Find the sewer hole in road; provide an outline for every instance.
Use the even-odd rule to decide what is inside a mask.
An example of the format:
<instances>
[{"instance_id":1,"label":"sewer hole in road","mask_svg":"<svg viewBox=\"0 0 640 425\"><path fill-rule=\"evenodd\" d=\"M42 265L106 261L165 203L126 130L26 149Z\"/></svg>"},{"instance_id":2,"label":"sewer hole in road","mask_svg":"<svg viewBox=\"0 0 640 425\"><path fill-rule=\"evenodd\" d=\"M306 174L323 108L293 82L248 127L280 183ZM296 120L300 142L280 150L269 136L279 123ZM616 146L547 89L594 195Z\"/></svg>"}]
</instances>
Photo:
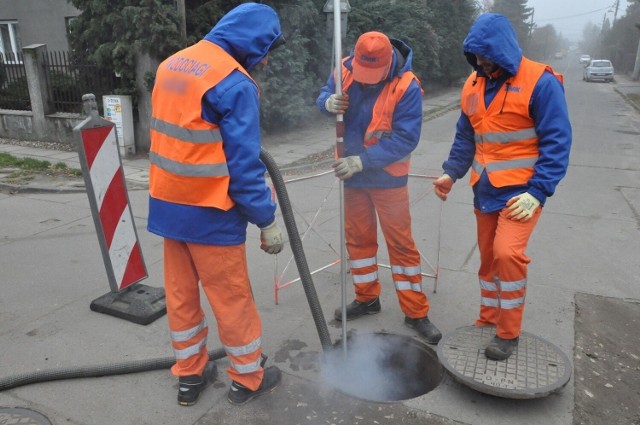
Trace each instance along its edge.
<instances>
[{"instance_id":1,"label":"sewer hole in road","mask_svg":"<svg viewBox=\"0 0 640 425\"><path fill-rule=\"evenodd\" d=\"M6 407L0 407L0 424L9 424L32 425L51 425L51 422L43 415L35 411L29 409L16 407L12 408Z\"/></svg>"},{"instance_id":2,"label":"sewer hole in road","mask_svg":"<svg viewBox=\"0 0 640 425\"><path fill-rule=\"evenodd\" d=\"M433 390L442 382L444 371L434 350L415 338L387 333L375 333L371 334L353 334L348 336L346 354L341 339L335 344L334 349L324 355L321 374L324 381L339 391L359 399L382 402L390 402L411 399L425 394Z\"/></svg>"}]
</instances>

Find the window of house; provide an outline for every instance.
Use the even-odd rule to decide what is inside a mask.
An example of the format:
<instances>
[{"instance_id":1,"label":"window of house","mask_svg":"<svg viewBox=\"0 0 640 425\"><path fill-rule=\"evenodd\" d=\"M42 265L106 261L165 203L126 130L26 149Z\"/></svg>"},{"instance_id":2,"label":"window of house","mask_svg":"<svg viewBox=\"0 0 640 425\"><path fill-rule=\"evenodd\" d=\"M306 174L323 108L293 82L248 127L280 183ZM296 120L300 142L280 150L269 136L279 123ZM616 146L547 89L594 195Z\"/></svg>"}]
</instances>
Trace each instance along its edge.
<instances>
[{"instance_id":1,"label":"window of house","mask_svg":"<svg viewBox=\"0 0 640 425\"><path fill-rule=\"evenodd\" d=\"M78 17L74 16L71 16L73 17L65 17L65 26L67 33L67 34L71 34L71 23Z\"/></svg>"},{"instance_id":2,"label":"window of house","mask_svg":"<svg viewBox=\"0 0 640 425\"><path fill-rule=\"evenodd\" d=\"M19 35L18 22L16 21L0 21L0 52L5 59L5 62L10 63L19 61L19 53L21 53L21 44Z\"/></svg>"}]
</instances>

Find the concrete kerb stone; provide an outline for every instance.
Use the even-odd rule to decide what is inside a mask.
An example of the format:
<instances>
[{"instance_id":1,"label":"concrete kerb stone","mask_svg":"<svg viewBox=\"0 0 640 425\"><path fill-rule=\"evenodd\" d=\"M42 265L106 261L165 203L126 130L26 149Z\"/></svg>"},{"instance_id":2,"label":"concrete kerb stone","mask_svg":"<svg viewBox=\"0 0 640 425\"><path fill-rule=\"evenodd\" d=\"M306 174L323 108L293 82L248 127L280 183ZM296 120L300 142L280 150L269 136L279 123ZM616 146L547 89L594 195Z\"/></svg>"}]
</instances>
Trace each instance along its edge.
<instances>
[{"instance_id":1,"label":"concrete kerb stone","mask_svg":"<svg viewBox=\"0 0 640 425\"><path fill-rule=\"evenodd\" d=\"M53 186L40 186L36 185L32 186L24 185L19 185L0 182L0 192L7 192L12 194L23 193L57 193L61 194L66 193L76 193L85 192L87 188L71 185L63 185L55 187Z\"/></svg>"},{"instance_id":2,"label":"concrete kerb stone","mask_svg":"<svg viewBox=\"0 0 640 425\"><path fill-rule=\"evenodd\" d=\"M640 105L625 93L616 87L614 90L616 92L629 104L637 111L640 112ZM639 94L640 96L640 91Z\"/></svg>"}]
</instances>

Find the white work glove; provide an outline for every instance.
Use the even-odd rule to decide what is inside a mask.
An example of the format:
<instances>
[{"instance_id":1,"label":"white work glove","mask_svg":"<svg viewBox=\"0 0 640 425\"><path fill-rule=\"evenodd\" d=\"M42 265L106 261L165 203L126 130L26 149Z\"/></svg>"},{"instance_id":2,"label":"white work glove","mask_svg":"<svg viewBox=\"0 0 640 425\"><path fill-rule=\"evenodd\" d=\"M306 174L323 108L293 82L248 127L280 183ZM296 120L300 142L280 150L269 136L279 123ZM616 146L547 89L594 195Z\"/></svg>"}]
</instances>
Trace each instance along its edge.
<instances>
[{"instance_id":1,"label":"white work glove","mask_svg":"<svg viewBox=\"0 0 640 425\"><path fill-rule=\"evenodd\" d=\"M334 172L335 176L341 180L345 180L351 178L355 174L363 170L362 162L359 156L349 156L344 158L340 158L333 163L332 166L334 168Z\"/></svg>"},{"instance_id":2,"label":"white work glove","mask_svg":"<svg viewBox=\"0 0 640 425\"><path fill-rule=\"evenodd\" d=\"M524 222L530 220L533 216L535 211L540 204L540 201L527 192L520 195L512 197L506 205L511 212L506 216L514 220Z\"/></svg>"},{"instance_id":3,"label":"white work glove","mask_svg":"<svg viewBox=\"0 0 640 425\"><path fill-rule=\"evenodd\" d=\"M328 112L335 114L344 114L348 108L349 104L349 99L348 95L344 94L343 95L337 94L332 94L327 99L325 103L325 107Z\"/></svg>"},{"instance_id":4,"label":"white work glove","mask_svg":"<svg viewBox=\"0 0 640 425\"><path fill-rule=\"evenodd\" d=\"M451 190L454 183L453 179L449 175L445 173L440 177L433 182L435 195L436 194L442 201L446 201L448 194Z\"/></svg>"},{"instance_id":5,"label":"white work glove","mask_svg":"<svg viewBox=\"0 0 640 425\"><path fill-rule=\"evenodd\" d=\"M280 230L275 221L269 225L265 227L261 228L261 244L260 248L264 251L270 254L277 254L282 251L283 247L283 241L282 234Z\"/></svg>"}]
</instances>

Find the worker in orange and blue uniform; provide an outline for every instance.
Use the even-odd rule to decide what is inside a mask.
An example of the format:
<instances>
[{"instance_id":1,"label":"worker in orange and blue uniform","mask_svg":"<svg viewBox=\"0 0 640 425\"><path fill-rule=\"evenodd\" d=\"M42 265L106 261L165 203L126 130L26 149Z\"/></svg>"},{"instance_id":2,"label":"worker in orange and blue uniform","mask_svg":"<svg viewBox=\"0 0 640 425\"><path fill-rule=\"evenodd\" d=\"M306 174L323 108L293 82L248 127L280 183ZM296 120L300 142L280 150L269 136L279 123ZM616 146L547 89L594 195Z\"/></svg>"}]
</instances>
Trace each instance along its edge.
<instances>
[{"instance_id":1,"label":"worker in orange and blue uniform","mask_svg":"<svg viewBox=\"0 0 640 425\"><path fill-rule=\"evenodd\" d=\"M333 163L335 175L344 181L344 202L345 236L351 274L355 290L355 300L346 307L346 320L380 312L381 285L378 274L377 251L377 219L380 223L388 249L392 276L400 306L405 316L405 324L414 329L429 343L436 345L442 335L428 317L429 301L422 289L421 259L412 235L407 183L411 154L419 142L422 122L422 89L419 81L412 71L412 49L401 40L391 39L379 32L366 32L359 37L351 55L342 60L342 94L335 94L335 80L333 74L321 90L316 102L321 113L344 114L344 155ZM334 317L342 321L342 309L337 309Z\"/></svg>"},{"instance_id":2,"label":"worker in orange and blue uniform","mask_svg":"<svg viewBox=\"0 0 640 425\"><path fill-rule=\"evenodd\" d=\"M463 43L464 53L474 70L466 81L461 94L461 114L457 123L455 137L448 158L443 164L443 175L434 182L436 194L445 201L455 181L471 170L470 183L473 189L478 243L481 263L478 274L480 287L480 312L475 326L496 326L496 335L484 350L487 359L506 360L517 348L522 325L527 283L527 269L530 259L525 253L529 239L539 219L547 198L554 194L556 187L567 171L572 135L561 75L557 74L547 65L532 61L522 55L514 29L506 17L498 14L486 13L476 19Z\"/></svg>"},{"instance_id":3,"label":"worker in orange and blue uniform","mask_svg":"<svg viewBox=\"0 0 640 425\"><path fill-rule=\"evenodd\" d=\"M208 361L207 340L208 329L200 302L199 281L215 316L219 335L229 360L228 375L232 382L227 398L231 403L240 404L274 389L281 380L281 371L275 366L264 368L261 321L252 295L248 273L245 244L248 223L256 224L261 230L261 248L268 253L277 254L283 247L282 235L275 221L276 206L265 180L266 167L260 159L259 89L248 71L267 63L269 52L284 42L279 19L275 11L264 4L244 3L227 13L201 41L174 54L159 65L152 95L148 230L164 238L164 274L168 323L176 361L171 370L179 379L178 404L194 405L202 391L215 377L215 365Z\"/></svg>"}]
</instances>

